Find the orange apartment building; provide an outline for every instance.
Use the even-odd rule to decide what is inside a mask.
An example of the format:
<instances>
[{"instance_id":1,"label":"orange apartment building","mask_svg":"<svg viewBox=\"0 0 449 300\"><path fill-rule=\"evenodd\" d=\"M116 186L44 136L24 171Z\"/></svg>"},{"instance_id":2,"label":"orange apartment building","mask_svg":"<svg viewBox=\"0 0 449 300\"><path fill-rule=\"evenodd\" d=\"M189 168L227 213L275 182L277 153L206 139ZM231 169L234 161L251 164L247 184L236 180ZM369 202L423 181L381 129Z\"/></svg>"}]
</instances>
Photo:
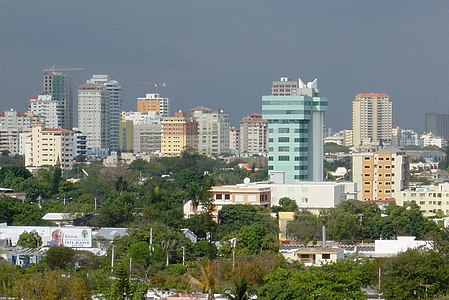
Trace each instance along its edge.
<instances>
[{"instance_id":1,"label":"orange apartment building","mask_svg":"<svg viewBox=\"0 0 449 300\"><path fill-rule=\"evenodd\" d=\"M170 113L170 101L168 98L164 98L160 97L160 94L145 94L147 95L143 98L138 98L137 101L137 112L147 113L150 112L155 112L159 114L163 117L169 117Z\"/></svg>"},{"instance_id":2,"label":"orange apartment building","mask_svg":"<svg viewBox=\"0 0 449 300\"><path fill-rule=\"evenodd\" d=\"M353 181L357 183L358 199L363 201L384 200L394 200L393 193L406 189L409 182L409 161L408 156L404 152L397 149L389 148L385 148L376 152L364 153L353 153Z\"/></svg>"}]
</instances>

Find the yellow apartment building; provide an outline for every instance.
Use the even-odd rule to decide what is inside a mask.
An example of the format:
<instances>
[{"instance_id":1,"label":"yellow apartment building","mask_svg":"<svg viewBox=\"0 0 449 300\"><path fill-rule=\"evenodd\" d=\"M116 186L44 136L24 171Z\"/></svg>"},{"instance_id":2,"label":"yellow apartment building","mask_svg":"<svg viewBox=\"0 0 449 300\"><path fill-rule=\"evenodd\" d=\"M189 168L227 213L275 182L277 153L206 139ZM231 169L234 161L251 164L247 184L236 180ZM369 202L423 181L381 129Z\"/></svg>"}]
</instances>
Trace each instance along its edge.
<instances>
[{"instance_id":1,"label":"yellow apartment building","mask_svg":"<svg viewBox=\"0 0 449 300\"><path fill-rule=\"evenodd\" d=\"M71 169L73 164L74 150L74 134L71 130L60 128L45 128L45 123L35 123L32 127L30 135L25 139L25 166L32 169L44 166L55 166L59 163L62 169Z\"/></svg>"},{"instance_id":2,"label":"yellow apartment building","mask_svg":"<svg viewBox=\"0 0 449 300\"><path fill-rule=\"evenodd\" d=\"M185 113L181 112L177 112L174 117L170 117L162 119L161 152L163 156L175 156L179 155L183 150L190 149L197 149L198 143L198 124L195 120L186 118Z\"/></svg>"}]
</instances>

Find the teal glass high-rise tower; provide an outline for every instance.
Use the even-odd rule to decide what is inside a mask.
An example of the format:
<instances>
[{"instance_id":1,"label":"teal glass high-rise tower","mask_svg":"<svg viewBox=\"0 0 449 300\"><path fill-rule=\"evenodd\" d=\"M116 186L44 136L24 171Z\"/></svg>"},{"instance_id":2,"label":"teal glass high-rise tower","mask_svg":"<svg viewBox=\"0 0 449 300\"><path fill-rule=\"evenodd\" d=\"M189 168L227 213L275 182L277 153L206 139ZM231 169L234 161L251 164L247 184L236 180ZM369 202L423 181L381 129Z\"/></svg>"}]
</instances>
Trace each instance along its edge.
<instances>
[{"instance_id":1,"label":"teal glass high-rise tower","mask_svg":"<svg viewBox=\"0 0 449 300\"><path fill-rule=\"evenodd\" d=\"M66 74L49 69L50 70L44 70L43 83L43 94L48 94L52 96L52 99L58 102L58 113L61 117L62 123L63 128L69 129L71 130L73 126L73 100L72 93L71 78Z\"/></svg>"},{"instance_id":2,"label":"teal glass high-rise tower","mask_svg":"<svg viewBox=\"0 0 449 300\"><path fill-rule=\"evenodd\" d=\"M319 91L317 87L317 79L306 84L299 80L295 80L284 77L273 83L271 96L262 96L262 110L263 118L268 120L268 145L269 159L268 164L269 174L283 173L284 182L303 181L323 181L323 137L324 113L327 109L327 99L319 96Z\"/></svg>"}]
</instances>

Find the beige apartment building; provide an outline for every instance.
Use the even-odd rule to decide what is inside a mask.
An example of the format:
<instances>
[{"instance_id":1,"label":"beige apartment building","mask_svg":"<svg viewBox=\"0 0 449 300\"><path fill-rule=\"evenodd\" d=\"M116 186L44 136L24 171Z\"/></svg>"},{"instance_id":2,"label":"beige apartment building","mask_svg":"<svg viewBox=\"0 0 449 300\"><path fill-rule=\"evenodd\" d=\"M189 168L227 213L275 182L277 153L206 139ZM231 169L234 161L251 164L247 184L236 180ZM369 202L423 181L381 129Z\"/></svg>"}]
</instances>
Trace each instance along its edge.
<instances>
[{"instance_id":1,"label":"beige apartment building","mask_svg":"<svg viewBox=\"0 0 449 300\"><path fill-rule=\"evenodd\" d=\"M402 206L407 202L414 202L420 206L420 209L424 216L431 217L435 216L437 214L449 215L449 183L445 182L435 186L431 185L396 192L394 196L396 200L396 204Z\"/></svg>"},{"instance_id":2,"label":"beige apartment building","mask_svg":"<svg viewBox=\"0 0 449 300\"><path fill-rule=\"evenodd\" d=\"M181 152L187 149L197 149L198 141L198 123L194 119L190 118L186 118L186 114L180 111L172 117L164 118L162 121L161 152L163 156L176 156L181 154Z\"/></svg>"},{"instance_id":3,"label":"beige apartment building","mask_svg":"<svg viewBox=\"0 0 449 300\"><path fill-rule=\"evenodd\" d=\"M401 191L408 188L409 180L409 159L405 152L399 150L394 148L384 148L376 152L358 153L353 153L353 180L357 185L357 193L358 199L362 201L383 200L390 200L394 199L394 193Z\"/></svg>"},{"instance_id":4,"label":"beige apartment building","mask_svg":"<svg viewBox=\"0 0 449 300\"><path fill-rule=\"evenodd\" d=\"M365 143L390 143L392 139L392 103L389 95L384 93L358 93L355 97L352 103L352 122L353 146L359 146Z\"/></svg>"},{"instance_id":5,"label":"beige apartment building","mask_svg":"<svg viewBox=\"0 0 449 300\"><path fill-rule=\"evenodd\" d=\"M268 121L262 118L262 114L256 113L252 113L244 117L240 122L240 153L257 154L264 153L268 153Z\"/></svg>"},{"instance_id":6,"label":"beige apartment building","mask_svg":"<svg viewBox=\"0 0 449 300\"><path fill-rule=\"evenodd\" d=\"M200 154L206 155L212 157L217 157L224 154L225 155L229 153L229 133L230 123L228 119L228 115L222 110L213 110L207 107L200 106L192 108L192 116L198 123L198 150Z\"/></svg>"},{"instance_id":7,"label":"beige apartment building","mask_svg":"<svg viewBox=\"0 0 449 300\"><path fill-rule=\"evenodd\" d=\"M8 110L10 111L4 111L0 112L0 126L9 128L14 127L14 128L21 127L31 127L32 117L27 114L28 113L20 112L16 111L12 109Z\"/></svg>"},{"instance_id":8,"label":"beige apartment building","mask_svg":"<svg viewBox=\"0 0 449 300\"><path fill-rule=\"evenodd\" d=\"M30 133L30 127L20 127L12 128L14 127L9 128L0 126L0 151L7 151L11 154L15 155L16 154L23 155L24 147L24 136Z\"/></svg>"},{"instance_id":9,"label":"beige apartment building","mask_svg":"<svg viewBox=\"0 0 449 300\"><path fill-rule=\"evenodd\" d=\"M45 128L45 123L35 123L32 127L30 135L26 138L25 155L25 166L30 169L35 169L44 166L55 166L60 163L61 168L66 170L72 167L74 155L74 135L73 131L61 128Z\"/></svg>"}]
</instances>

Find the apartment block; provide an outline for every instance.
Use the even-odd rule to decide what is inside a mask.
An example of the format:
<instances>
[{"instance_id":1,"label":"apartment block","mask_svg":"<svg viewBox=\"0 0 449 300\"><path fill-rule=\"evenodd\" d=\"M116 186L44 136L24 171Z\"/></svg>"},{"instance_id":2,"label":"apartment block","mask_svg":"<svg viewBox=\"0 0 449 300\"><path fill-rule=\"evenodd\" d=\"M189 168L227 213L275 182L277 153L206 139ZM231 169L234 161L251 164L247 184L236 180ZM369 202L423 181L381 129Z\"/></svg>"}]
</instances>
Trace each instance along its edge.
<instances>
[{"instance_id":1,"label":"apartment block","mask_svg":"<svg viewBox=\"0 0 449 300\"><path fill-rule=\"evenodd\" d=\"M23 155L23 148L24 140L23 136L30 133L30 127L9 127L11 128L0 126L0 151L7 151L14 156L16 154Z\"/></svg>"},{"instance_id":2,"label":"apartment block","mask_svg":"<svg viewBox=\"0 0 449 300\"><path fill-rule=\"evenodd\" d=\"M46 128L62 128L64 124L63 123L63 113L61 105L62 105L60 101L54 100L50 94L43 94L45 95L32 96L29 100L29 111L35 116L43 117L45 124Z\"/></svg>"},{"instance_id":3,"label":"apartment block","mask_svg":"<svg viewBox=\"0 0 449 300\"><path fill-rule=\"evenodd\" d=\"M365 143L373 143L387 144L391 142L392 138L392 103L389 95L384 93L358 93L355 97L352 103L352 119L353 141L353 145L357 147Z\"/></svg>"},{"instance_id":4,"label":"apartment block","mask_svg":"<svg viewBox=\"0 0 449 300\"><path fill-rule=\"evenodd\" d=\"M10 128L27 127L31 127L32 119L32 117L23 112L19 112L14 110L15 109L11 109L8 111L0 112L0 126Z\"/></svg>"},{"instance_id":5,"label":"apartment block","mask_svg":"<svg viewBox=\"0 0 449 300\"><path fill-rule=\"evenodd\" d=\"M122 88L117 80L111 80L108 75L92 75L92 78L87 82L92 83L101 84L105 86L109 94L109 143L111 150L116 151L119 145L119 126L120 118L122 110Z\"/></svg>"},{"instance_id":6,"label":"apartment block","mask_svg":"<svg viewBox=\"0 0 449 300\"><path fill-rule=\"evenodd\" d=\"M155 112L159 114L163 117L170 117L170 99L161 97L159 93L149 93L143 98L137 98L137 112L147 113L150 112Z\"/></svg>"},{"instance_id":7,"label":"apartment block","mask_svg":"<svg viewBox=\"0 0 449 300\"><path fill-rule=\"evenodd\" d=\"M240 152L240 128L231 127L229 130L229 146L231 154L239 154Z\"/></svg>"},{"instance_id":8,"label":"apartment block","mask_svg":"<svg viewBox=\"0 0 449 300\"><path fill-rule=\"evenodd\" d=\"M358 199L363 201L382 200L390 200L394 199L394 193L408 188L409 180L409 156L403 151L393 148L384 148L376 152L358 153L353 153L353 181L357 183L358 193Z\"/></svg>"},{"instance_id":9,"label":"apartment block","mask_svg":"<svg viewBox=\"0 0 449 300\"><path fill-rule=\"evenodd\" d=\"M31 129L31 134L26 138L25 155L25 166L30 169L33 169L45 166L55 166L60 164L61 168L66 170L71 168L73 163L74 143L74 135L73 131L61 128L45 128L45 123L34 123Z\"/></svg>"},{"instance_id":10,"label":"apartment block","mask_svg":"<svg viewBox=\"0 0 449 300\"><path fill-rule=\"evenodd\" d=\"M267 153L268 151L268 121L262 118L262 114L254 113L246 115L240 122L240 153L256 154Z\"/></svg>"},{"instance_id":11,"label":"apartment block","mask_svg":"<svg viewBox=\"0 0 449 300\"><path fill-rule=\"evenodd\" d=\"M436 146L440 148L446 148L447 144L447 142L444 138L436 136L432 133L425 133L421 135L419 141L419 145L422 147L432 146Z\"/></svg>"},{"instance_id":12,"label":"apartment block","mask_svg":"<svg viewBox=\"0 0 449 300\"><path fill-rule=\"evenodd\" d=\"M449 215L449 183L445 182L438 185L424 186L412 189L408 189L401 191L395 192L394 196L396 200L396 204L402 206L407 202L414 202L420 206L420 209L424 216L433 217L439 214Z\"/></svg>"},{"instance_id":13,"label":"apartment block","mask_svg":"<svg viewBox=\"0 0 449 300\"><path fill-rule=\"evenodd\" d=\"M121 117L121 121L119 127L119 145L122 150L131 151L131 150L135 153L148 153L146 154L160 153L161 149L161 132L162 128L161 121L161 115L155 112L122 112Z\"/></svg>"},{"instance_id":14,"label":"apartment block","mask_svg":"<svg viewBox=\"0 0 449 300\"><path fill-rule=\"evenodd\" d=\"M222 110L213 110L207 107L192 107L192 117L198 122L198 150L200 154L206 155L212 157L217 157L221 155L229 153L229 131L230 125L227 114Z\"/></svg>"},{"instance_id":15,"label":"apartment block","mask_svg":"<svg viewBox=\"0 0 449 300\"><path fill-rule=\"evenodd\" d=\"M198 124L193 118L187 118L185 113L179 111L172 117L164 118L162 121L161 150L161 154L164 156L175 156L180 155L182 151L189 149L196 150L198 143Z\"/></svg>"},{"instance_id":16,"label":"apartment block","mask_svg":"<svg viewBox=\"0 0 449 300\"><path fill-rule=\"evenodd\" d=\"M109 93L103 84L89 83L81 84L78 90L78 129L87 136L86 144L88 154L92 154L97 155L101 152L107 151L110 146L110 125L109 127L110 116Z\"/></svg>"}]
</instances>

